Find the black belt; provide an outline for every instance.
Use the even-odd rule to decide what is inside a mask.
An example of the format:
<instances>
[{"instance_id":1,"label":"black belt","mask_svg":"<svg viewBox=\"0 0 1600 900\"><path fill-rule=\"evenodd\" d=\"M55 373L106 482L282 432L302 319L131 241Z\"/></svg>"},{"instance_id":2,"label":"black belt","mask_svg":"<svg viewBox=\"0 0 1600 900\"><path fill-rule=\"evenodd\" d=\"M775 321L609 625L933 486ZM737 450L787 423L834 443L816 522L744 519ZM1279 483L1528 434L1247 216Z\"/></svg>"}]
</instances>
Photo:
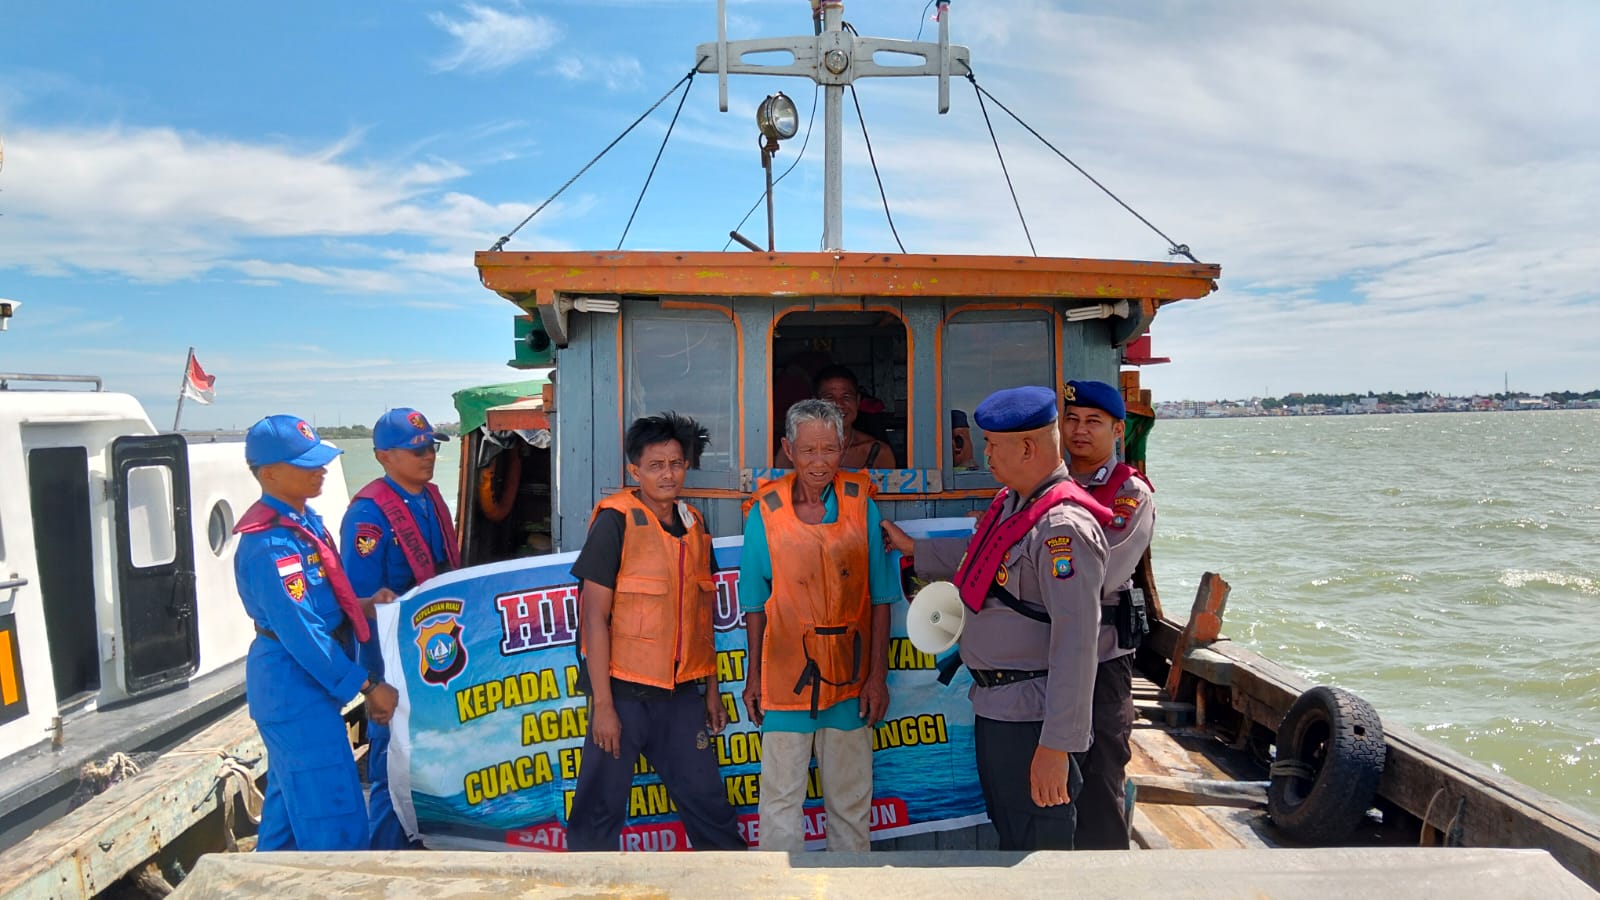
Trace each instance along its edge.
<instances>
[{"instance_id":1,"label":"black belt","mask_svg":"<svg viewBox=\"0 0 1600 900\"><path fill-rule=\"evenodd\" d=\"M349 623L345 620L330 634L334 640L342 643L350 634L351 629ZM257 624L255 624L255 634L268 639L281 642L276 633Z\"/></svg>"},{"instance_id":2,"label":"black belt","mask_svg":"<svg viewBox=\"0 0 1600 900\"><path fill-rule=\"evenodd\" d=\"M1134 589L1123 588L1111 595L1116 598L1116 603L1101 606L1101 625L1116 626L1117 610L1120 605L1132 602Z\"/></svg>"},{"instance_id":3,"label":"black belt","mask_svg":"<svg viewBox=\"0 0 1600 900\"><path fill-rule=\"evenodd\" d=\"M974 670L969 670L975 684L981 687L995 687L1037 679L1049 675L1048 670Z\"/></svg>"}]
</instances>

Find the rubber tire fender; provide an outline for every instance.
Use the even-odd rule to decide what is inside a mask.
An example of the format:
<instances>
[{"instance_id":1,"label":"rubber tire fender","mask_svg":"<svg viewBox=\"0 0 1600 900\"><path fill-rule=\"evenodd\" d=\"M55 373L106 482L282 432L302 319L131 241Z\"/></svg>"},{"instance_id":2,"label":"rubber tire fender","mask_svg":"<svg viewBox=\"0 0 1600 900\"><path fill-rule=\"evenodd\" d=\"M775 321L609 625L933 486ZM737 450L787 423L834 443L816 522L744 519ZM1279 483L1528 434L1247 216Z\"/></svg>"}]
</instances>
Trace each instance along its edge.
<instances>
[{"instance_id":1,"label":"rubber tire fender","mask_svg":"<svg viewBox=\"0 0 1600 900\"><path fill-rule=\"evenodd\" d=\"M1334 844L1346 838L1361 822L1375 797L1387 755L1380 715L1361 697L1337 687L1317 686L1301 694L1291 706L1278 728L1276 760L1268 791L1268 811L1274 823L1288 835L1311 844Z\"/></svg>"},{"instance_id":2,"label":"rubber tire fender","mask_svg":"<svg viewBox=\"0 0 1600 900\"><path fill-rule=\"evenodd\" d=\"M521 479L521 456L515 449L507 448L501 452L488 464L480 470L477 493L480 512L488 521L497 523L505 520L510 514L515 503Z\"/></svg>"}]
</instances>

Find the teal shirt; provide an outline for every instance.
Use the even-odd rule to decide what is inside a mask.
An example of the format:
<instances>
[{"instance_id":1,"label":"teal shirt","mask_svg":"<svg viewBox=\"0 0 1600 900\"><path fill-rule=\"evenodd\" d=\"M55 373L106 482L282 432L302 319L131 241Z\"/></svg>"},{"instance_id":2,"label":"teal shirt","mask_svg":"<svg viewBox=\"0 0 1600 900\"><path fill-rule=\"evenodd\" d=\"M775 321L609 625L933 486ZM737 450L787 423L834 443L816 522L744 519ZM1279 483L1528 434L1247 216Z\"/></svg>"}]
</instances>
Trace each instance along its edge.
<instances>
[{"instance_id":1,"label":"teal shirt","mask_svg":"<svg viewBox=\"0 0 1600 900\"><path fill-rule=\"evenodd\" d=\"M740 562L739 593L741 611L763 612L772 592L772 565L761 508L759 503L753 505L746 522ZM866 722L859 714L859 698L851 698L820 710L814 720L808 711L776 710L767 712L762 725L762 731L810 733L822 728L850 730L865 726ZM891 603L902 599L898 569L881 538L880 510L870 497L867 502L867 524L869 567L869 591L874 605ZM825 509L822 524L830 524L838 521L838 502L832 487L828 486L824 491L823 501Z\"/></svg>"}]
</instances>

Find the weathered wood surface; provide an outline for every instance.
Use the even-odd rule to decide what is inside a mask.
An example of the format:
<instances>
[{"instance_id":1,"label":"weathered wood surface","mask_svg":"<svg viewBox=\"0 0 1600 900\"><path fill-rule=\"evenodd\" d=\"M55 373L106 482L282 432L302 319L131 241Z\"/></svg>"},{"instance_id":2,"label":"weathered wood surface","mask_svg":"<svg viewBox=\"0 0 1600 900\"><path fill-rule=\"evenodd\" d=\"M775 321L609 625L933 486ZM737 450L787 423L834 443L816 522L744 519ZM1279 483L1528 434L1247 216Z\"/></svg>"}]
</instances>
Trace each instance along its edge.
<instances>
[{"instance_id":1,"label":"weathered wood surface","mask_svg":"<svg viewBox=\"0 0 1600 900\"><path fill-rule=\"evenodd\" d=\"M1600 820L1429 740L1396 723L1383 722L1388 751L1379 791L1381 797L1420 819L1433 807L1429 825L1440 830L1450 823L1462 797L1466 800L1459 823L1462 844L1469 847L1543 848L1549 851L1559 862L1590 885L1600 890ZM1315 685L1287 668L1228 640L1211 643L1207 654L1192 665L1186 660L1183 667L1195 675L1226 671L1232 685L1232 706L1252 720L1275 731L1293 700Z\"/></svg>"},{"instance_id":2,"label":"weathered wood surface","mask_svg":"<svg viewBox=\"0 0 1600 900\"><path fill-rule=\"evenodd\" d=\"M1207 644L1218 639L1230 589L1226 581L1217 573L1207 572L1202 576L1188 621L1179 635L1171 657L1175 660L1182 659L1190 648ZM1190 694L1183 691L1184 670L1180 664L1170 667L1165 686L1167 699L1175 701L1188 699Z\"/></svg>"},{"instance_id":3,"label":"weathered wood surface","mask_svg":"<svg viewBox=\"0 0 1600 900\"><path fill-rule=\"evenodd\" d=\"M11 898L93 897L142 865L163 847L220 807L231 795L216 782L226 759L260 760L255 767L257 774L265 768L265 749L247 710L242 708L199 733L177 749L157 759L145 771L117 785L0 855L0 896Z\"/></svg>"}]
</instances>

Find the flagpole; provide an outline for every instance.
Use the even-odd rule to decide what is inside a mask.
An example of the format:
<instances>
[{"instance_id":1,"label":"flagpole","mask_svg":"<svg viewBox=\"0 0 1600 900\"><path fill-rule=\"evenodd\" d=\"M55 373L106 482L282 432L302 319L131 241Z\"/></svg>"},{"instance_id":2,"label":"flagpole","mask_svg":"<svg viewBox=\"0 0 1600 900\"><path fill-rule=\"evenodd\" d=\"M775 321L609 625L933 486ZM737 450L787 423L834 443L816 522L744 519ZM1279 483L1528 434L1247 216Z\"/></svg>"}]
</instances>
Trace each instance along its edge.
<instances>
[{"instance_id":1,"label":"flagpole","mask_svg":"<svg viewBox=\"0 0 1600 900\"><path fill-rule=\"evenodd\" d=\"M185 389L188 383L188 376L193 360L194 349L191 345L188 350L188 355L184 366L182 378L180 382L180 390L178 394L176 411L172 431L177 433L185 397Z\"/></svg>"}]
</instances>

